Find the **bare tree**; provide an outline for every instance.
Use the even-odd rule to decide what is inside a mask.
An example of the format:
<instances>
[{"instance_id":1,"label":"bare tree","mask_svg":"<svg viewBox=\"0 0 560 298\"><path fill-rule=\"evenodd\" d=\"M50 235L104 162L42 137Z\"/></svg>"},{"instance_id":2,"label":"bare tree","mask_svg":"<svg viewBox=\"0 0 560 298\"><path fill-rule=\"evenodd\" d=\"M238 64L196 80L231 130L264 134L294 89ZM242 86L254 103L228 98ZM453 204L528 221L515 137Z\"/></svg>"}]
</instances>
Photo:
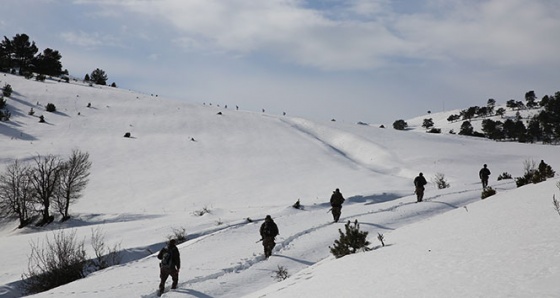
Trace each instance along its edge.
<instances>
[{"instance_id":1,"label":"bare tree","mask_svg":"<svg viewBox=\"0 0 560 298\"><path fill-rule=\"evenodd\" d=\"M5 173L0 176L0 211L3 216L17 216L19 220L19 228L26 226L29 222L33 211L32 200L33 193L30 178L30 168L19 163L16 159L14 163L8 166Z\"/></svg>"},{"instance_id":2,"label":"bare tree","mask_svg":"<svg viewBox=\"0 0 560 298\"><path fill-rule=\"evenodd\" d=\"M42 220L38 225L44 225L52 222L53 218L49 212L51 200L55 195L55 193L59 184L61 164L59 158L53 155L43 156L38 155L34 159L36 167L32 169L30 177L34 195L38 203L42 205Z\"/></svg>"},{"instance_id":3,"label":"bare tree","mask_svg":"<svg viewBox=\"0 0 560 298\"><path fill-rule=\"evenodd\" d=\"M89 153L74 149L69 159L61 163L60 170L60 174L59 187L58 187L54 202L55 207L62 217L62 222L70 218L68 212L70 203L80 198L88 182L89 172L92 163L89 160Z\"/></svg>"}]
</instances>

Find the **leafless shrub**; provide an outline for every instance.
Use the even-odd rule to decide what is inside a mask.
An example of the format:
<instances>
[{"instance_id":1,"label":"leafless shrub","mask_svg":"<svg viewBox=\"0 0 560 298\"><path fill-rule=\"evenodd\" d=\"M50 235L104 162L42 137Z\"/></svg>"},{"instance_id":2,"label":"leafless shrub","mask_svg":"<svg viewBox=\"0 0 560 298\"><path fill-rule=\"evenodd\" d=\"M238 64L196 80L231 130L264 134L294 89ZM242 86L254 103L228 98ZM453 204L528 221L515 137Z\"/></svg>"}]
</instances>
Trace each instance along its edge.
<instances>
[{"instance_id":1,"label":"leafless shrub","mask_svg":"<svg viewBox=\"0 0 560 298\"><path fill-rule=\"evenodd\" d=\"M555 209L560 216L560 203L557 199L556 201L554 194L553 197L553 204Z\"/></svg>"},{"instance_id":2,"label":"leafless shrub","mask_svg":"<svg viewBox=\"0 0 560 298\"><path fill-rule=\"evenodd\" d=\"M274 279L278 281L282 281L286 279L290 276L286 268L282 266L278 265L276 270L275 273Z\"/></svg>"},{"instance_id":3,"label":"leafless shrub","mask_svg":"<svg viewBox=\"0 0 560 298\"><path fill-rule=\"evenodd\" d=\"M534 160L530 159L531 160L527 159L529 160L525 160L523 163L524 174L533 173L537 168L536 162Z\"/></svg>"},{"instance_id":4,"label":"leafless shrub","mask_svg":"<svg viewBox=\"0 0 560 298\"><path fill-rule=\"evenodd\" d=\"M378 234L377 239L381 242L382 246L385 246L384 239L385 239L383 234L379 233Z\"/></svg>"},{"instance_id":5,"label":"leafless shrub","mask_svg":"<svg viewBox=\"0 0 560 298\"><path fill-rule=\"evenodd\" d=\"M433 183L437 185L438 189L444 189L450 187L450 184L446 182L445 175L441 173L436 173L433 179L432 180Z\"/></svg>"},{"instance_id":6,"label":"leafless shrub","mask_svg":"<svg viewBox=\"0 0 560 298\"><path fill-rule=\"evenodd\" d=\"M31 254L29 257L28 272L22 275L24 291L29 294L45 291L61 285L69 283L85 276L86 254L84 248L84 241L78 241L76 237L76 232L65 233L64 230L53 233L52 239L47 238L42 246L33 242L31 244Z\"/></svg>"},{"instance_id":7,"label":"leafless shrub","mask_svg":"<svg viewBox=\"0 0 560 298\"><path fill-rule=\"evenodd\" d=\"M554 195L553 196L553 204L555 209L560 216L560 202L557 200L556 199ZM560 181L559 182L558 181L556 185L560 190Z\"/></svg>"},{"instance_id":8,"label":"leafless shrub","mask_svg":"<svg viewBox=\"0 0 560 298\"><path fill-rule=\"evenodd\" d=\"M94 251L95 257L90 261L90 265L94 268L91 268L95 271L107 268L114 265L120 264L122 260L122 256L120 252L120 243L116 244L110 249L105 242L105 238L100 229L96 228L97 229L92 229L91 242L92 247Z\"/></svg>"},{"instance_id":9,"label":"leafless shrub","mask_svg":"<svg viewBox=\"0 0 560 298\"><path fill-rule=\"evenodd\" d=\"M202 215L209 213L207 214L211 213L210 209L206 206L204 207L203 208L199 210L195 210L193 213L193 215L198 216L204 216Z\"/></svg>"},{"instance_id":10,"label":"leafless shrub","mask_svg":"<svg viewBox=\"0 0 560 298\"><path fill-rule=\"evenodd\" d=\"M187 236L186 229L183 227L179 227L181 228L172 228L172 234L167 237L168 240L175 239L177 242L179 244L184 242L187 241Z\"/></svg>"}]
</instances>

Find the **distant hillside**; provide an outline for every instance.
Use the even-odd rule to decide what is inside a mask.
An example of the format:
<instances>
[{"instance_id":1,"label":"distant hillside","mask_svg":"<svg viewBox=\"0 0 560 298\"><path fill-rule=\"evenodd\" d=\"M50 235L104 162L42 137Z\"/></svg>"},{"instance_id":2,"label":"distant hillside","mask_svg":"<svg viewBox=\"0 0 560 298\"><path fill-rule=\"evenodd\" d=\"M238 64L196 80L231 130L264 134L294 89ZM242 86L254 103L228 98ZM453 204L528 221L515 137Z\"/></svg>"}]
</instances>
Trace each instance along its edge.
<instances>
[{"instance_id":1,"label":"distant hillside","mask_svg":"<svg viewBox=\"0 0 560 298\"><path fill-rule=\"evenodd\" d=\"M462 285L458 296L466 297L474 291L481 296L501 296L503 289L543 296L556 292L557 262L549 261L550 253L556 246L557 232L550 223L559 218L551 203L556 181L516 188L514 180L496 180L504 171L516 178L524 174L524 162L545 160L554 169L560 169L560 157L557 147L506 142L449 134L459 123L447 123L448 113L435 113L408 120L410 129L406 131L332 121L319 122L306 119L193 104L110 87L52 80L41 82L7 74L0 76L0 85L11 84L13 92L6 100L6 108L11 114L9 121L0 122L0 174L16 161L33 166L34 157L49 155L66 158L75 148L88 153L92 162L91 175L82 196L69 207L70 219L63 222L57 213L52 223L39 228L32 224L20 230L14 218L0 219L1 256L0 296L21 297L22 276L28 268L33 243L40 245L59 231L75 233L89 256L95 255L90 236L95 230L102 232L107 246L117 245L123 256L122 264L97 272L79 280L36 295L40 297L154 297L158 279L158 261L155 255L169 238L181 236L187 241L178 246L183 259L178 290L164 293L168 297L236 297L257 296L260 291L279 291L277 297L296 288L306 296L328 296L341 288L332 278L339 275L350 292L338 293L345 297L370 297L381 286L387 286L384 297L402 297L402 293L435 293L435 297L451 297L457 284ZM335 260L329 250L345 221L355 221L369 234L373 250ZM258 228L266 215L271 215L281 230L272 257L265 261ZM346 199L340 223L333 223L329 200L335 188L340 189ZM489 184L498 194L483 200L478 171L486 163L492 172ZM428 180L424 202L416 203L413 180L421 171ZM551 278L542 288L543 292L522 290L531 288L535 272ZM428 116L443 130L440 134L425 133L422 123ZM481 280L479 266L463 266L459 284L456 277L457 266L472 262L488 266ZM271 277L281 265L294 277L278 282ZM449 188L439 189L433 179L443 173ZM438 276L435 282L426 282L425 267ZM405 272L409 282L414 277L414 287L404 287L400 278ZM378 233L386 235L387 246L380 248L376 239ZM525 260L532 268L505 260ZM325 284L305 286L325 278L329 280ZM45 111L48 104L56 106L56 112ZM523 212L535 204L539 205L530 214ZM35 204L32 212L40 212L40 205ZM304 208L292 208L297 200ZM506 262L510 270L500 270Z\"/></svg>"}]
</instances>

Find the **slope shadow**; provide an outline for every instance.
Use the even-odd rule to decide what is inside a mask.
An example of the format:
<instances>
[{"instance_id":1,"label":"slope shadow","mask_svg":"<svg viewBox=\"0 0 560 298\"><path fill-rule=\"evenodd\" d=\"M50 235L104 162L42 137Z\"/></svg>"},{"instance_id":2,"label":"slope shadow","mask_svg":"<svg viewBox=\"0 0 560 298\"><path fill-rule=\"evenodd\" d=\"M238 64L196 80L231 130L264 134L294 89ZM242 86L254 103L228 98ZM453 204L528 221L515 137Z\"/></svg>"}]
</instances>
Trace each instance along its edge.
<instances>
[{"instance_id":1,"label":"slope shadow","mask_svg":"<svg viewBox=\"0 0 560 298\"><path fill-rule=\"evenodd\" d=\"M9 97L9 99L19 103L22 105L30 107L30 108L35 107L37 106L29 102L24 100L17 97Z\"/></svg>"},{"instance_id":2,"label":"slope shadow","mask_svg":"<svg viewBox=\"0 0 560 298\"><path fill-rule=\"evenodd\" d=\"M350 197L346 200L350 203L364 203L367 205L381 203L391 201L402 197L402 195L394 194L383 193L381 194L376 194L368 196L361 196L361 195Z\"/></svg>"},{"instance_id":3,"label":"slope shadow","mask_svg":"<svg viewBox=\"0 0 560 298\"><path fill-rule=\"evenodd\" d=\"M279 255L275 254L272 256L279 257L280 257L295 261L296 262L303 264L307 266L310 266L315 264L315 262L312 262L298 259L291 257L290 257L283 255Z\"/></svg>"},{"instance_id":4,"label":"slope shadow","mask_svg":"<svg viewBox=\"0 0 560 298\"><path fill-rule=\"evenodd\" d=\"M22 289L24 285L22 280L18 280L13 282L2 285L0 285L0 296L3 298L14 298L21 297L25 296Z\"/></svg>"},{"instance_id":5,"label":"slope shadow","mask_svg":"<svg viewBox=\"0 0 560 298\"><path fill-rule=\"evenodd\" d=\"M63 112L56 110L58 111L50 112L51 113L57 115L63 116L66 117L70 117L69 115Z\"/></svg>"},{"instance_id":6,"label":"slope shadow","mask_svg":"<svg viewBox=\"0 0 560 298\"><path fill-rule=\"evenodd\" d=\"M33 141L38 139L34 137L19 130L0 122L0 134L11 138L12 139L16 139L28 141Z\"/></svg>"},{"instance_id":7,"label":"slope shadow","mask_svg":"<svg viewBox=\"0 0 560 298\"><path fill-rule=\"evenodd\" d=\"M371 226L385 230L395 230L395 228L393 228L386 226L378 224L365 222L359 222L360 225L367 225Z\"/></svg>"},{"instance_id":8,"label":"slope shadow","mask_svg":"<svg viewBox=\"0 0 560 298\"><path fill-rule=\"evenodd\" d=\"M432 199L429 198L426 200L425 201L433 203L437 203L445 205L450 207L454 209L460 208L459 207L459 206L451 204L446 202L440 201L436 201Z\"/></svg>"},{"instance_id":9,"label":"slope shadow","mask_svg":"<svg viewBox=\"0 0 560 298\"><path fill-rule=\"evenodd\" d=\"M177 288L177 289L172 291L177 292L184 294L187 294L194 297L201 298L212 298L212 296L208 295L198 291L191 289L186 289Z\"/></svg>"},{"instance_id":10,"label":"slope shadow","mask_svg":"<svg viewBox=\"0 0 560 298\"><path fill-rule=\"evenodd\" d=\"M163 215L151 214L142 214L126 213L122 213L110 218L99 218L108 215L106 214L93 214L79 215L70 219L67 224L68 225L74 227L87 226L92 225L112 223L123 222L129 222L142 220L149 219L153 219L163 217Z\"/></svg>"},{"instance_id":11,"label":"slope shadow","mask_svg":"<svg viewBox=\"0 0 560 298\"><path fill-rule=\"evenodd\" d=\"M39 232L44 232L45 228L55 230L62 228L73 228L112 223L117 223L137 221L162 217L164 215L149 215L143 214L123 213L110 218L103 218L108 214L82 214L73 216L65 222L55 221L46 226L41 227L37 227L33 224L29 224L26 228L21 231L22 234L29 234Z\"/></svg>"}]
</instances>

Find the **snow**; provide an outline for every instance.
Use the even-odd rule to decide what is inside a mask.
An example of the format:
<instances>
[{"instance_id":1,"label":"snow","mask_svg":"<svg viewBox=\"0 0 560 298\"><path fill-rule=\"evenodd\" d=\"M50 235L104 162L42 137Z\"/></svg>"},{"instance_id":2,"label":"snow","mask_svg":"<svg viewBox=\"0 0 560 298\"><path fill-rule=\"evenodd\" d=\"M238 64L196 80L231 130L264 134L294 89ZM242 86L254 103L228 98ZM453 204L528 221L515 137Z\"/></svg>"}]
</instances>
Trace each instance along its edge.
<instances>
[{"instance_id":1,"label":"snow","mask_svg":"<svg viewBox=\"0 0 560 298\"><path fill-rule=\"evenodd\" d=\"M313 122L305 119L186 103L109 87L89 86L78 82L62 83L51 80L38 82L6 74L0 77L0 85L11 84L14 92L7 102L12 115L9 122L0 122L0 138L2 143L1 170L16 159L28 163L34 156L52 154L66 158L74 148L89 153L92 164L90 180L82 198L69 208L73 219L60 224L59 218L45 228L29 227L19 230L15 221L3 220L0 225L1 253L0 297L20 297L21 274L26 273L31 242L39 243L59 229L74 230L92 256L90 237L93 230L101 229L109 246L120 244L125 263L94 273L81 280L33 296L40 297L154 297L159 280L157 253L176 229L185 229L188 241L178 245L183 260L178 289L164 293L163 297L556 297L560 291L560 238L560 216L552 206L552 196L559 193L558 178L517 189L513 180L495 180L503 171L521 177L525 160L544 160L556 170L560 169L560 156L556 146L502 142L448 134L449 129L459 130L460 123L447 124L446 117L457 112L436 113L409 120L409 132L369 125L334 122ZM356 220L369 235L372 250L336 259L328 252L346 221ZM265 261L257 229L269 213L281 229L272 257ZM333 189L339 188L346 198L340 223L332 223L328 200ZM498 193L482 201L478 170L486 162L492 172L490 184ZM415 203L412 180L421 171L429 181L423 203ZM428 134L420 127L423 118L432 118L443 134ZM451 187L440 190L430 181L436 173L443 173ZM273 277L280 266L286 269L291 277L279 282ZM47 103L56 104L57 113L44 112ZM299 199L304 210L290 207ZM198 217L195 213L206 208L210 212ZM383 234L385 247L377 239L378 233ZM37 123L42 113L48 123ZM32 106L36 115L26 115ZM132 138L122 137L128 131Z\"/></svg>"}]
</instances>

